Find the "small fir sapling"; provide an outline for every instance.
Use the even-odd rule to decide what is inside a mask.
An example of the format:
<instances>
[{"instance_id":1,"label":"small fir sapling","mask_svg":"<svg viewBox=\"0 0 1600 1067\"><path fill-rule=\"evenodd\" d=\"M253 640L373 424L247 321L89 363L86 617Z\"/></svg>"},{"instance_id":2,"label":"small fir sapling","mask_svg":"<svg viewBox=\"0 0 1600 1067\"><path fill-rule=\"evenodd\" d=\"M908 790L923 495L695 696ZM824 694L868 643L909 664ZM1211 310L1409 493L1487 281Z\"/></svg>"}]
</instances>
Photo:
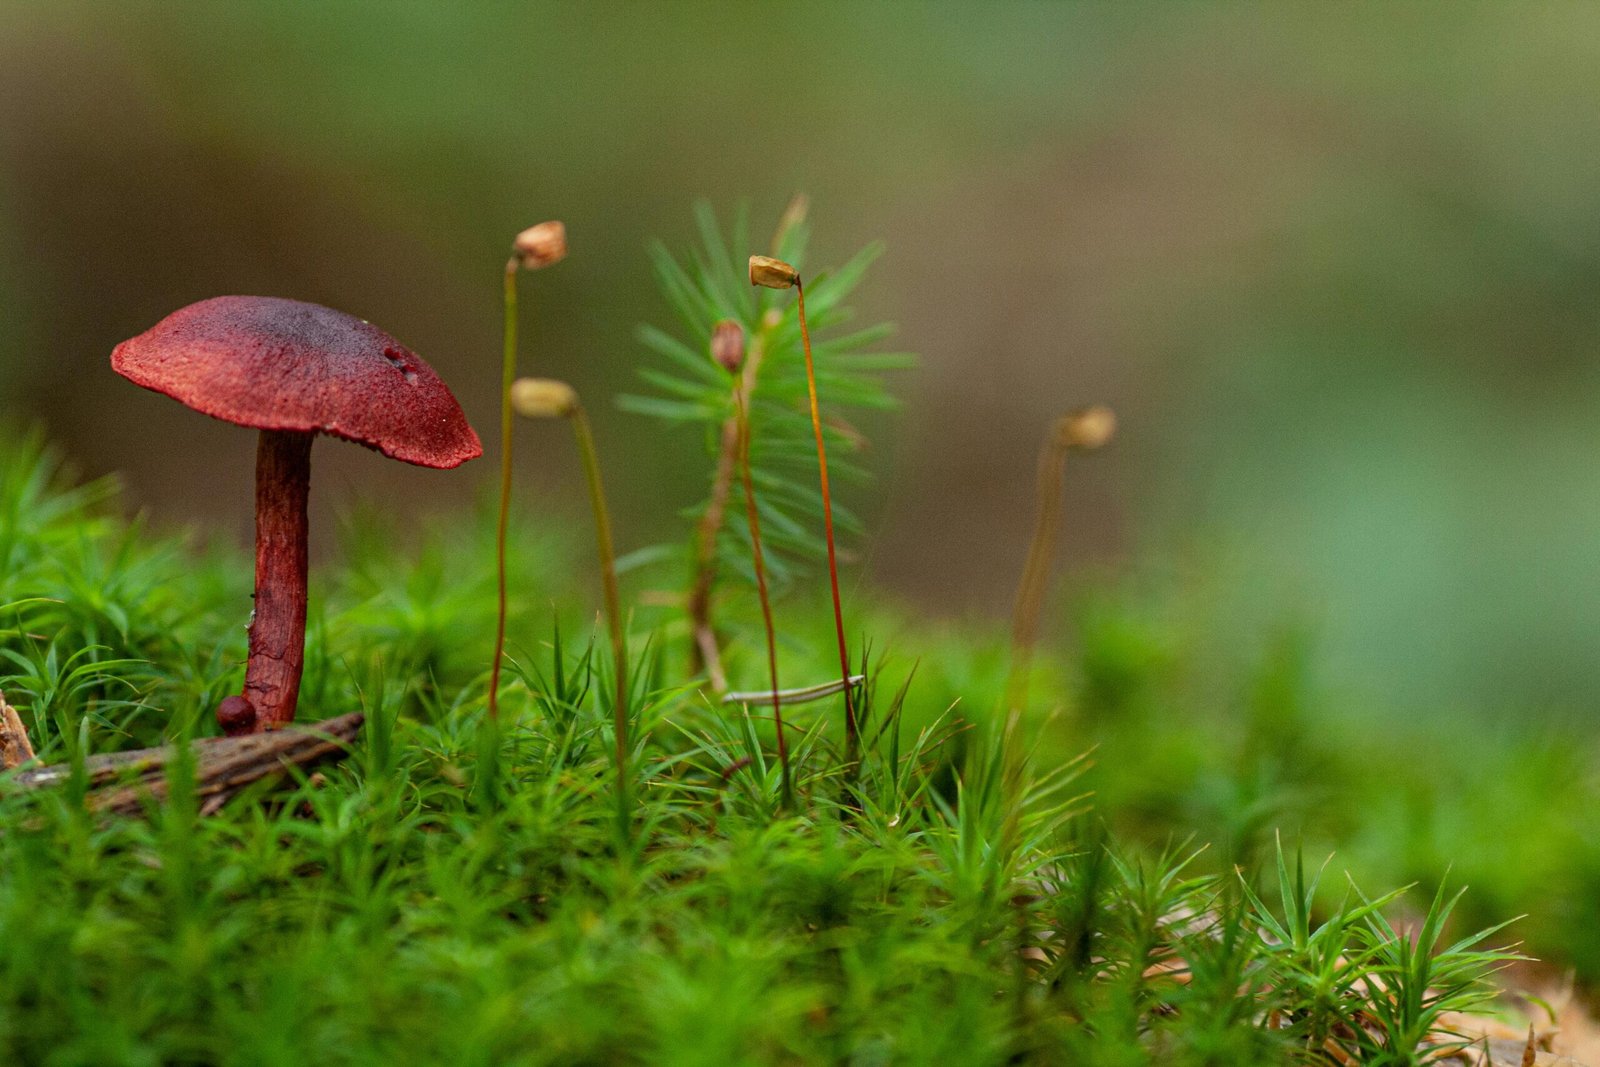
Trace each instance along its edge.
<instances>
[{"instance_id":1,"label":"small fir sapling","mask_svg":"<svg viewBox=\"0 0 1600 1067\"><path fill-rule=\"evenodd\" d=\"M820 415L811 345L805 312L804 288L800 275L792 265L772 257L754 255L749 258L749 277L752 285L775 289L795 288L797 294L798 316L804 354L811 418L817 450L829 573L844 696L847 762L854 767L859 757L859 733L852 690L848 647L842 613L827 461Z\"/></svg>"},{"instance_id":2,"label":"small fir sapling","mask_svg":"<svg viewBox=\"0 0 1600 1067\"><path fill-rule=\"evenodd\" d=\"M704 675L713 694L726 694L728 681L719 661L720 628L714 625L718 573L736 560L747 567L748 537L727 537L723 528L736 475L738 435L726 377L704 355L714 325L725 318L740 322L746 334L744 380L753 435L760 439L751 457L753 479L762 492L763 552L774 599L811 564L826 559L825 531L811 519L820 503L798 304L791 311L774 291L741 292L749 282L748 257L732 254L750 245L748 220L743 210L734 217L732 246L725 242L709 206L696 205L702 245L679 259L658 244L652 251L657 278L682 327L678 334L646 325L639 330L640 341L663 361L638 368L654 395L622 395L619 406L675 429L694 429L703 435L713 467L695 513L685 594L688 622L684 635L691 675ZM865 437L845 420L847 410L889 410L896 406L879 375L912 365L914 356L870 350L894 330L881 323L815 340L812 353L819 385L829 390L828 432L842 439L828 442L830 454L841 443L849 452L865 448ZM837 269L809 280L806 289L807 329L841 325L851 316L845 301L882 249L871 244ZM787 263L798 264L807 244L804 197L796 197L785 212L767 251ZM854 527L855 519L836 496L831 501L836 538ZM866 477L864 468L829 463L830 491L842 480Z\"/></svg>"},{"instance_id":3,"label":"small fir sapling","mask_svg":"<svg viewBox=\"0 0 1600 1067\"><path fill-rule=\"evenodd\" d=\"M728 688L711 614L713 588L716 576L717 542L735 475L740 438L736 417L728 416L720 426L716 465L710 496L696 530L696 553L694 571L688 598L691 635L690 648L690 672L705 670L714 693L725 694ZM773 333L782 319L777 309L768 309L743 348L746 357L739 373L747 396L752 392ZM788 204L772 237L773 252L781 251L791 234L804 224L809 208L809 198L799 193Z\"/></svg>"},{"instance_id":4,"label":"small fir sapling","mask_svg":"<svg viewBox=\"0 0 1600 1067\"><path fill-rule=\"evenodd\" d=\"M793 788L786 733L782 716L774 624L761 541L759 517L749 457L751 435L744 381L740 375L744 357L744 330L738 323L731 320L722 320L714 327L710 344L713 361L729 373L733 380L732 390L738 441L737 464L744 497L752 549L752 559L764 624L771 689L771 698L780 764L782 806L787 809L793 807Z\"/></svg>"},{"instance_id":5,"label":"small fir sapling","mask_svg":"<svg viewBox=\"0 0 1600 1067\"><path fill-rule=\"evenodd\" d=\"M614 663L615 687L613 710L615 737L615 759L621 809L627 811L628 693L626 645L616 571L614 543L597 451L589 421L576 391L567 383L546 379L523 378L514 382L508 394L517 413L528 418L565 418L571 425L584 468L594 519L605 610Z\"/></svg>"},{"instance_id":6,"label":"small fir sapling","mask_svg":"<svg viewBox=\"0 0 1600 1067\"><path fill-rule=\"evenodd\" d=\"M504 313L502 377L501 432L501 459L498 518L496 533L497 593L497 623L488 694L488 709L491 719L498 716L499 682L504 654L507 606L506 544L513 470L513 409L511 393L517 370L517 277L520 270L532 271L560 262L567 254L566 234L563 222L551 220L522 230L514 239L512 254L506 263L503 275L503 309Z\"/></svg>"}]
</instances>

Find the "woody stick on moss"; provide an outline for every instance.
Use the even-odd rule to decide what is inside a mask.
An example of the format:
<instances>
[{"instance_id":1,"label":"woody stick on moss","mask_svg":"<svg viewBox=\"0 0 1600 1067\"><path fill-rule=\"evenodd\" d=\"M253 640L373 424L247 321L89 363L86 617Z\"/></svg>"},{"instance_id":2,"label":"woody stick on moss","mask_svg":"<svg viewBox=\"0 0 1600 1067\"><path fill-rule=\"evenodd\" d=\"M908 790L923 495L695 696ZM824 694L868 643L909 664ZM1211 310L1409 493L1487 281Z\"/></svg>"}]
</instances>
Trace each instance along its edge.
<instances>
[{"instance_id":1,"label":"woody stick on moss","mask_svg":"<svg viewBox=\"0 0 1600 1067\"><path fill-rule=\"evenodd\" d=\"M497 575L497 624L488 695L488 712L492 719L498 717L499 682L504 652L507 617L507 582L506 547L513 468L512 448L514 424L511 391L517 370L517 276L520 270L532 271L557 263L567 255L565 225L558 221L546 221L524 230L514 240L512 254L505 264L503 279L503 309L504 313L501 424L501 463L496 545Z\"/></svg>"},{"instance_id":2,"label":"woody stick on moss","mask_svg":"<svg viewBox=\"0 0 1600 1067\"><path fill-rule=\"evenodd\" d=\"M797 294L797 311L804 354L811 416L819 464L819 475L824 514L824 527L845 708L847 763L854 767L859 756L859 735L852 690L848 648L842 613L826 453L820 416L813 359L805 309L804 289L800 275L792 265L776 258L756 255L749 259L749 275L752 285L776 289L794 288Z\"/></svg>"}]
</instances>

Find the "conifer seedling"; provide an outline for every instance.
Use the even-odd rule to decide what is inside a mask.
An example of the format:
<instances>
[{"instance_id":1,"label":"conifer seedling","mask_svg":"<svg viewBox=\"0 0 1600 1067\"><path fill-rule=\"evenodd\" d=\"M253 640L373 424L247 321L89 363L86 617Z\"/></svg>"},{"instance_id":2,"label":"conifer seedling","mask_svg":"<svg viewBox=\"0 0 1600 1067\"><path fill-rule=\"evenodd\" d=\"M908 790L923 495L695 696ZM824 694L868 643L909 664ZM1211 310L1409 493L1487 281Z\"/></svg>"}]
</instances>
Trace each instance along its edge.
<instances>
[{"instance_id":1,"label":"conifer seedling","mask_svg":"<svg viewBox=\"0 0 1600 1067\"><path fill-rule=\"evenodd\" d=\"M711 602L717 562L717 541L738 461L741 435L739 418L731 416L720 425L717 465L710 500L697 526L696 537L697 543L694 575L688 597L691 637L691 670L696 673L703 668L714 692L727 693L727 682L711 617ZM746 361L746 341L744 328L735 320L720 320L713 329L710 345L712 361L736 377L735 389L749 389L753 382L752 369L757 360Z\"/></svg>"}]
</instances>

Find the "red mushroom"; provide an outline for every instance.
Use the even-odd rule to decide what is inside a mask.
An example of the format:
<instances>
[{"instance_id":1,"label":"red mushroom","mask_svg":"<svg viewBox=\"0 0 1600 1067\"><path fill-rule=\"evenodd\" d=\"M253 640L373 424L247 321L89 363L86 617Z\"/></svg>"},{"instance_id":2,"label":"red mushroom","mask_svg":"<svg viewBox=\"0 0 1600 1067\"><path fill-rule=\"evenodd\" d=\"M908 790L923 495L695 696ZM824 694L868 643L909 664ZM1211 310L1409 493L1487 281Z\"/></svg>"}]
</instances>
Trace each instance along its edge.
<instances>
[{"instance_id":1,"label":"red mushroom","mask_svg":"<svg viewBox=\"0 0 1600 1067\"><path fill-rule=\"evenodd\" d=\"M227 296L202 301L174 312L146 332L117 346L110 357L113 369L136 384L171 397L204 414L259 430L256 477L256 588L244 695L225 698L217 712L221 726L230 735L276 729L294 720L303 662L307 574L307 500L313 435L324 433L371 447L389 457L424 467L451 468L483 454L481 444L449 390L427 364L388 334L363 320L319 305L278 298Z\"/></svg>"}]
</instances>

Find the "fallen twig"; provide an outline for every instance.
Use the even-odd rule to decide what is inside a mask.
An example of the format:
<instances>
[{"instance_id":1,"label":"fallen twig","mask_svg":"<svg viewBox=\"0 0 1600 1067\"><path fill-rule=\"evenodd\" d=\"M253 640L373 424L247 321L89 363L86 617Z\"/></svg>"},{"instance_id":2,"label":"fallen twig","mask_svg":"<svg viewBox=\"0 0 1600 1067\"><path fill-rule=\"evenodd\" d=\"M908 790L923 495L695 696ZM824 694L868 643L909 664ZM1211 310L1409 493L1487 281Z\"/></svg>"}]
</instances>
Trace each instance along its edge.
<instances>
[{"instance_id":1,"label":"fallen twig","mask_svg":"<svg viewBox=\"0 0 1600 1067\"><path fill-rule=\"evenodd\" d=\"M282 782L291 768L305 768L345 756L364 721L364 714L356 712L314 724L228 738L206 738L191 742L201 814L211 814L248 787L262 781ZM84 760L92 807L98 811L123 814L139 813L147 798L164 798L168 790L167 768L178 748L170 746L94 756ZM49 787L66 781L72 774L71 765L59 764L21 772L12 781L23 788Z\"/></svg>"}]
</instances>

